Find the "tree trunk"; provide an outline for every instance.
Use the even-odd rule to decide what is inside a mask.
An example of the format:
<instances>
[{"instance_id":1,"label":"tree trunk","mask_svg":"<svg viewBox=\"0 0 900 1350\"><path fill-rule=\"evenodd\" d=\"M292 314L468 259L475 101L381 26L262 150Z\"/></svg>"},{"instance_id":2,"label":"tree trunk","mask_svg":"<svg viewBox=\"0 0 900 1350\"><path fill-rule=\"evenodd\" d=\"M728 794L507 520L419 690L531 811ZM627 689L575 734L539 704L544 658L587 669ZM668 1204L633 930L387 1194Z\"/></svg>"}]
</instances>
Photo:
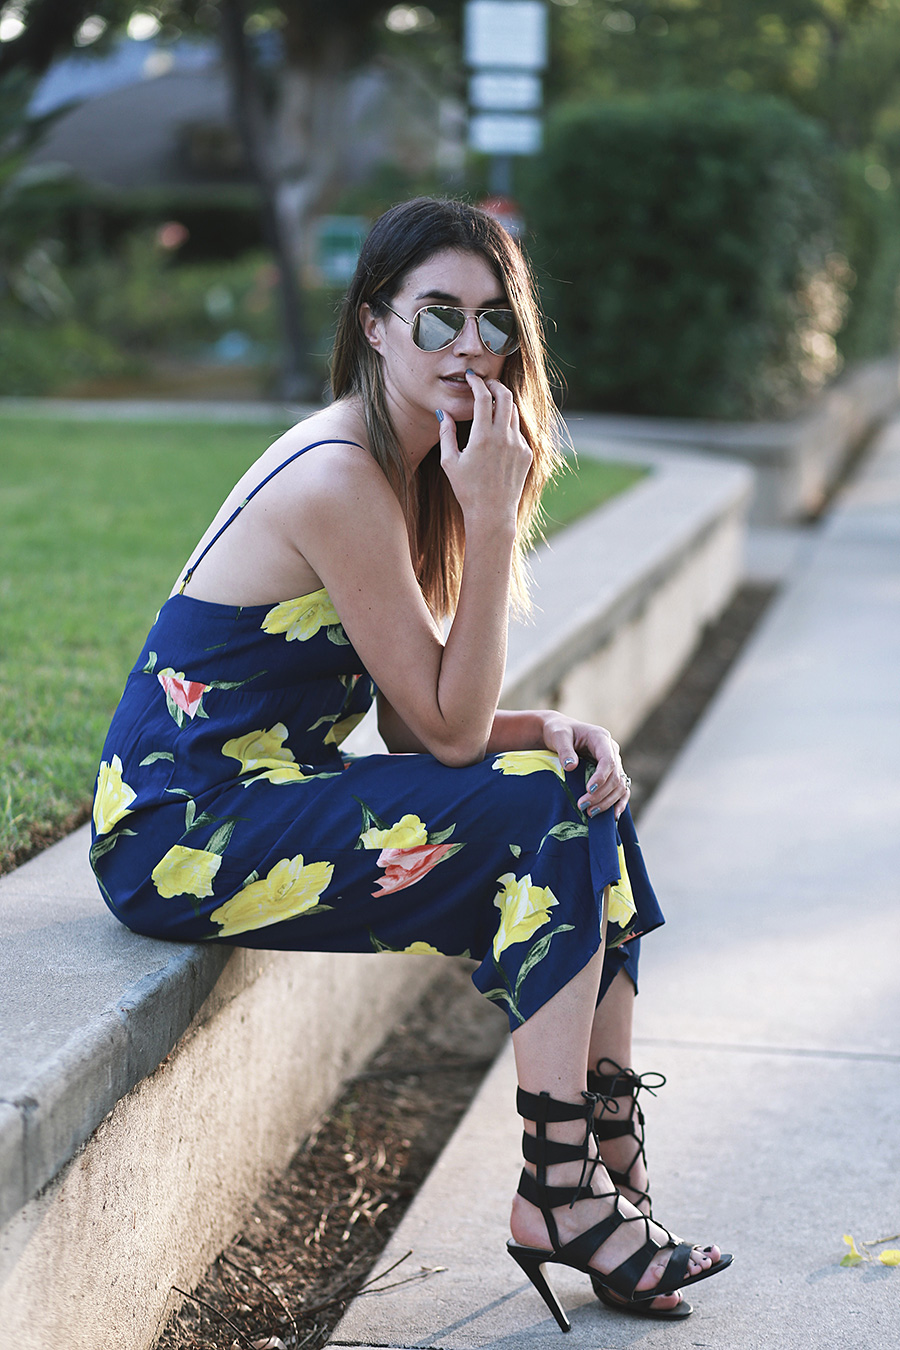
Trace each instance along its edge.
<instances>
[{"instance_id":1,"label":"tree trunk","mask_svg":"<svg viewBox=\"0 0 900 1350\"><path fill-rule=\"evenodd\" d=\"M349 72L339 64L329 67L287 67L282 75L275 123L273 156L276 166L276 190L278 211L296 266L302 270L312 263L315 255L314 222L328 207L346 177L346 148L351 130L348 109Z\"/></svg>"},{"instance_id":2,"label":"tree trunk","mask_svg":"<svg viewBox=\"0 0 900 1350\"><path fill-rule=\"evenodd\" d=\"M220 27L223 49L231 83L234 112L247 159L260 191L264 237L274 256L280 279L278 288L283 342L283 355L279 393L282 398L293 401L315 398L318 394L309 359L310 344L304 321L302 299L290 238L277 202L277 180L269 150L270 129L244 29L244 8L242 0L220 0Z\"/></svg>"}]
</instances>

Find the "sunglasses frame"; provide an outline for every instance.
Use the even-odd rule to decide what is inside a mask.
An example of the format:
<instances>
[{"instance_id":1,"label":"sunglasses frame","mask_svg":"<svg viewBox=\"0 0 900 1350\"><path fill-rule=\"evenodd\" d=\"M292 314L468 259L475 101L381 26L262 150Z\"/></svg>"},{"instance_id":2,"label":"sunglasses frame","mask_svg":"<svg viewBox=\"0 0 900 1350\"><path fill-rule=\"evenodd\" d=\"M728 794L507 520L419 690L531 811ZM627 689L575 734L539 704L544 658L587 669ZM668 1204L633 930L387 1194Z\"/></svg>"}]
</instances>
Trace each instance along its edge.
<instances>
[{"instance_id":1,"label":"sunglasses frame","mask_svg":"<svg viewBox=\"0 0 900 1350\"><path fill-rule=\"evenodd\" d=\"M394 315L410 327L412 339L418 350L431 354L445 350L457 340L465 325L465 320L474 316L479 337L483 347L493 356L507 357L519 349L520 343L516 323L516 332L512 339L513 345L508 350L501 352L494 351L485 340L481 332L480 321L483 316L494 313L511 314L515 323L515 314L513 310L494 306L481 309L447 305L428 305L420 307L410 320L406 318L392 307L388 302L384 301L385 307ZM419 315L432 310L447 310L463 315L464 322L453 336L440 347L434 348L422 347L417 340Z\"/></svg>"}]
</instances>

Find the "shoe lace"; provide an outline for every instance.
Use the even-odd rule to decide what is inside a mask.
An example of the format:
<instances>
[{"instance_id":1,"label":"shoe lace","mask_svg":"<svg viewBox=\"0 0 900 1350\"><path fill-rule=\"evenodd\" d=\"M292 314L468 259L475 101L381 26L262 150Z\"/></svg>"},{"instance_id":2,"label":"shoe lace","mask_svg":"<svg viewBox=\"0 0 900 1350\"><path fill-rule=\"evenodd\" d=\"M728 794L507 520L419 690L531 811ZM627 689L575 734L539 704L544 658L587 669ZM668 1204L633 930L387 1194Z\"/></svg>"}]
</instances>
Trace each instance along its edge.
<instances>
[{"instance_id":1,"label":"shoe lace","mask_svg":"<svg viewBox=\"0 0 900 1350\"><path fill-rule=\"evenodd\" d=\"M568 1207L570 1211L581 1198L593 1195L592 1186L593 1178L598 1166L602 1165L599 1151L594 1157L590 1156L590 1146L594 1136L594 1115L597 1104L602 1100L607 1106L607 1099L601 1094L584 1090L580 1093L586 1102L585 1113L585 1135L583 1143L583 1160L579 1180ZM614 1109L618 1112L618 1103L613 1103Z\"/></svg>"}]
</instances>

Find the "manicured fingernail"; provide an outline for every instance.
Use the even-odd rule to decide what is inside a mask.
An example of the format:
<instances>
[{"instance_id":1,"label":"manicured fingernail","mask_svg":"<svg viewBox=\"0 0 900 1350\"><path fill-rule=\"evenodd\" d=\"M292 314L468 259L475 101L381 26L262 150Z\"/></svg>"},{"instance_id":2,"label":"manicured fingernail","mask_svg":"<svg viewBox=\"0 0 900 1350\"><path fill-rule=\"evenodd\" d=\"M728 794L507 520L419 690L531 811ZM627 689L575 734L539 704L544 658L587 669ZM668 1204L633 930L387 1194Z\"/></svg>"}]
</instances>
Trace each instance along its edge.
<instances>
[{"instance_id":1,"label":"manicured fingernail","mask_svg":"<svg viewBox=\"0 0 900 1350\"><path fill-rule=\"evenodd\" d=\"M564 761L564 767L567 766L573 765L577 762L574 758L570 757Z\"/></svg>"},{"instance_id":2,"label":"manicured fingernail","mask_svg":"<svg viewBox=\"0 0 900 1350\"><path fill-rule=\"evenodd\" d=\"M599 807L590 807L587 812L588 816L592 818L600 813Z\"/></svg>"},{"instance_id":3,"label":"manicured fingernail","mask_svg":"<svg viewBox=\"0 0 900 1350\"><path fill-rule=\"evenodd\" d=\"M475 371L470 368L466 370L465 374L468 375L475 375Z\"/></svg>"},{"instance_id":4,"label":"manicured fingernail","mask_svg":"<svg viewBox=\"0 0 900 1350\"><path fill-rule=\"evenodd\" d=\"M592 784L588 785L587 791L590 793L596 792L597 787L596 782Z\"/></svg>"},{"instance_id":5,"label":"manicured fingernail","mask_svg":"<svg viewBox=\"0 0 900 1350\"><path fill-rule=\"evenodd\" d=\"M440 409L436 409L436 416L438 421L441 422L444 420L444 412Z\"/></svg>"}]
</instances>

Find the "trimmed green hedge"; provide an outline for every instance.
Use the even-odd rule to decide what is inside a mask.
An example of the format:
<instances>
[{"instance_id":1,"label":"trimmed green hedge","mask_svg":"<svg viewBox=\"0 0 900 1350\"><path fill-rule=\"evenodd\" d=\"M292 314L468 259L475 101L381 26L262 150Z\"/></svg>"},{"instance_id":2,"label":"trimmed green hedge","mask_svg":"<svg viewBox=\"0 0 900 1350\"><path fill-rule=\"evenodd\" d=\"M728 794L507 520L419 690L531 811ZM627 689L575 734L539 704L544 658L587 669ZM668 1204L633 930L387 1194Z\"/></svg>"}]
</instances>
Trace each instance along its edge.
<instances>
[{"instance_id":1,"label":"trimmed green hedge","mask_svg":"<svg viewBox=\"0 0 900 1350\"><path fill-rule=\"evenodd\" d=\"M678 93L650 101L560 107L548 121L544 150L520 185L550 326L550 342L568 384L572 406L653 415L729 417L756 416L782 409L832 373L838 363L833 336L844 315L849 271L836 254L837 186L832 152L821 127L773 98Z\"/></svg>"},{"instance_id":2,"label":"trimmed green hedge","mask_svg":"<svg viewBox=\"0 0 900 1350\"><path fill-rule=\"evenodd\" d=\"M848 361L864 360L882 355L898 346L898 285L900 281L900 194L895 184L879 191L867 181L865 160L858 156L846 156L840 164L841 205L841 244L852 270L849 314L837 337L840 354Z\"/></svg>"}]
</instances>

